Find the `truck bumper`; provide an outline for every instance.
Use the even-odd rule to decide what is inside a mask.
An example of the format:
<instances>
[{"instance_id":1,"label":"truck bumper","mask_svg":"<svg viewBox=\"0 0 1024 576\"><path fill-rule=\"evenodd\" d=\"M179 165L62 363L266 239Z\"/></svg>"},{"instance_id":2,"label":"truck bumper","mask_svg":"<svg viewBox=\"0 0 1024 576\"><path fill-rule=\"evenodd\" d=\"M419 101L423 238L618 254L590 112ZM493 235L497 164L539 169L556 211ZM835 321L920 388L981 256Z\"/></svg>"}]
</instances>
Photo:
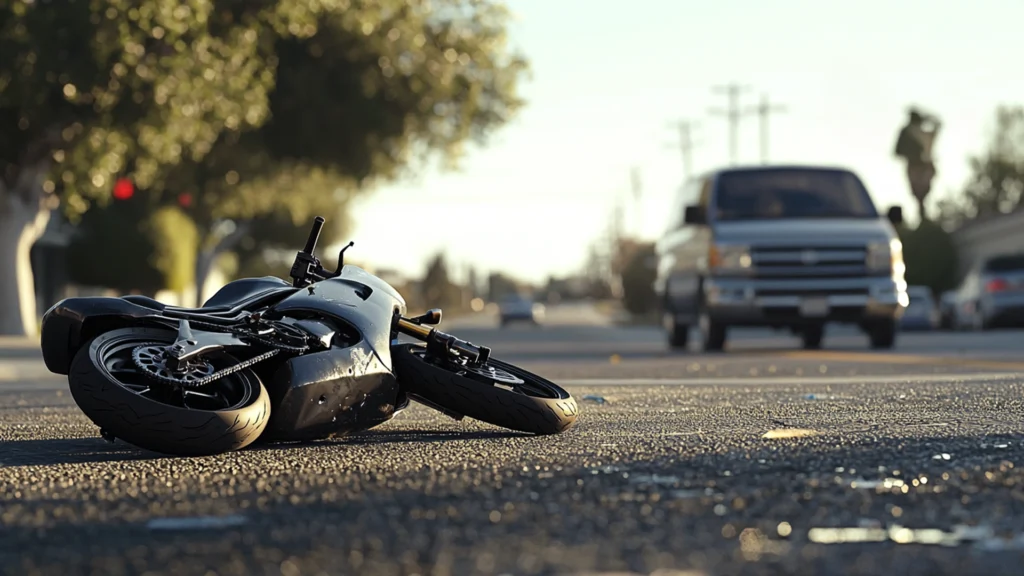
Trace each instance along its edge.
<instances>
[{"instance_id":1,"label":"truck bumper","mask_svg":"<svg viewBox=\"0 0 1024 576\"><path fill-rule=\"evenodd\" d=\"M712 321L735 326L773 326L780 327L837 322L860 324L899 319L909 301L906 291L906 285L891 277L864 277L858 278L808 279L777 279L709 278L704 281L705 306L704 310Z\"/></svg>"}]
</instances>

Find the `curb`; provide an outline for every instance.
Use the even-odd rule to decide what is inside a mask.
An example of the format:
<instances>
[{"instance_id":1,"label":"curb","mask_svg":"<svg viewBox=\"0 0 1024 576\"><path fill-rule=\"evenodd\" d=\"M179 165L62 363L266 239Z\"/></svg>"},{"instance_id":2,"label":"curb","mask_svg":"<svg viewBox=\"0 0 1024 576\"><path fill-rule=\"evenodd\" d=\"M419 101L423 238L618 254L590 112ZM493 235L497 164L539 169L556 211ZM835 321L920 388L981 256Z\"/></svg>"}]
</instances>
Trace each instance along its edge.
<instances>
[{"instance_id":1,"label":"curb","mask_svg":"<svg viewBox=\"0 0 1024 576\"><path fill-rule=\"evenodd\" d=\"M25 359L9 359L0 361L0 383L34 381L55 379L61 376L51 373L40 360L36 359L31 360Z\"/></svg>"}]
</instances>

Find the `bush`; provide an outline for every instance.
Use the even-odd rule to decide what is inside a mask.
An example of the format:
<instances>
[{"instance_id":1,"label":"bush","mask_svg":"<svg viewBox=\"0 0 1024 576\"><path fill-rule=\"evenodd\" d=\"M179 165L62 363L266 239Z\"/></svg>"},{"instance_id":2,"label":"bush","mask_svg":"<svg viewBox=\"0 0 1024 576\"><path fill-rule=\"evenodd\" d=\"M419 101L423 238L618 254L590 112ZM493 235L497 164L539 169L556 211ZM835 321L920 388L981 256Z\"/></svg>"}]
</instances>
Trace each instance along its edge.
<instances>
[{"instance_id":1,"label":"bush","mask_svg":"<svg viewBox=\"0 0 1024 576\"><path fill-rule=\"evenodd\" d=\"M622 271L623 305L629 312L635 315L643 315L655 309L656 296L653 286L656 274L656 269L654 265L655 249L653 243L636 246Z\"/></svg>"},{"instance_id":2,"label":"bush","mask_svg":"<svg viewBox=\"0 0 1024 576\"><path fill-rule=\"evenodd\" d=\"M956 247L950 234L937 223L925 220L915 229L901 228L900 232L906 266L906 279L908 284L928 286L936 294L954 288L957 283L958 264Z\"/></svg>"},{"instance_id":3,"label":"bush","mask_svg":"<svg viewBox=\"0 0 1024 576\"><path fill-rule=\"evenodd\" d=\"M136 292L152 295L165 288L179 291L193 284L197 236L196 228L190 219L178 208L170 207L153 210L146 199L138 195L129 200L113 202L105 206L94 206L84 214L76 232L76 237L67 250L67 268L70 280L76 284L109 288L125 293Z\"/></svg>"},{"instance_id":4,"label":"bush","mask_svg":"<svg viewBox=\"0 0 1024 576\"><path fill-rule=\"evenodd\" d=\"M179 293L194 286L197 245L199 238L198 230L190 218L180 208L168 206L158 210L142 223L142 233L153 247L153 251L148 259L148 263L158 272L162 287Z\"/></svg>"}]
</instances>

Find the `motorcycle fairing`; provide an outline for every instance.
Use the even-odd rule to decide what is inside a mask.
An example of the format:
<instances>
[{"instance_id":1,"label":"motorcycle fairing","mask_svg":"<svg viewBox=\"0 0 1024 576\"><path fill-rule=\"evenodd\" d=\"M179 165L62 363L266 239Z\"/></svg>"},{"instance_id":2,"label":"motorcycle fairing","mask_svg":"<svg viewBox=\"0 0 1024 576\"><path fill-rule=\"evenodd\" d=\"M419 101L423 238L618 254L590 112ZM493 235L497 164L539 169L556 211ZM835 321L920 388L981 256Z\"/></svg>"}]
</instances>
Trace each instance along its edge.
<instances>
[{"instance_id":1,"label":"motorcycle fairing","mask_svg":"<svg viewBox=\"0 0 1024 576\"><path fill-rule=\"evenodd\" d=\"M353 328L358 337L348 343L336 342L330 349L291 358L279 365L272 375L263 376L274 408L263 438L269 441L299 441L339 436L373 427L391 418L404 403L397 381L392 371L390 348L394 315L406 313L406 302L389 284L355 266L347 265L339 277L321 281L299 290L274 306L272 311L293 318L306 318L315 323L319 317L325 325L338 320Z\"/></svg>"},{"instance_id":2,"label":"motorcycle fairing","mask_svg":"<svg viewBox=\"0 0 1024 576\"><path fill-rule=\"evenodd\" d=\"M138 325L140 319L158 314L156 310L132 302L122 298L106 297L79 297L64 299L53 305L43 316L41 330L41 348L45 365L53 373L64 375L68 374L71 362L79 349L95 335L114 329Z\"/></svg>"},{"instance_id":3,"label":"motorcycle fairing","mask_svg":"<svg viewBox=\"0 0 1024 576\"><path fill-rule=\"evenodd\" d=\"M392 368L390 345L393 334L393 323L395 314L405 314L406 304L403 298L387 283L355 266L346 265L341 276L321 281L300 290L284 299L273 307L274 311L287 315L307 315L313 313L344 321L356 329L368 343L370 348L387 370Z\"/></svg>"},{"instance_id":4,"label":"motorcycle fairing","mask_svg":"<svg viewBox=\"0 0 1024 576\"><path fill-rule=\"evenodd\" d=\"M290 358L279 366L265 382L273 407L268 425L260 441L297 441L321 439L340 436L370 428L392 418L400 404L398 383L392 372L382 363L366 338L351 346L343 348L333 347L327 350Z\"/></svg>"}]
</instances>

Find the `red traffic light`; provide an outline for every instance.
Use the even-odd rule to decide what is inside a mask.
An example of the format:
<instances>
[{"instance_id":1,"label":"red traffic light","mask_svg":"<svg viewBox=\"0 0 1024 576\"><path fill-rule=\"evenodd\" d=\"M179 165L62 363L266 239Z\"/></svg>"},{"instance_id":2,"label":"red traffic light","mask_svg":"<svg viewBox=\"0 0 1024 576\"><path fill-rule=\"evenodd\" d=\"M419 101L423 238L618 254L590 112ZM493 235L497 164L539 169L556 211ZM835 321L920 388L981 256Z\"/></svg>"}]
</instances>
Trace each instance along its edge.
<instances>
[{"instance_id":1,"label":"red traffic light","mask_svg":"<svg viewBox=\"0 0 1024 576\"><path fill-rule=\"evenodd\" d=\"M115 182L112 193L113 197L118 200L126 200L131 198L134 193L134 185L128 178L120 178Z\"/></svg>"}]
</instances>

